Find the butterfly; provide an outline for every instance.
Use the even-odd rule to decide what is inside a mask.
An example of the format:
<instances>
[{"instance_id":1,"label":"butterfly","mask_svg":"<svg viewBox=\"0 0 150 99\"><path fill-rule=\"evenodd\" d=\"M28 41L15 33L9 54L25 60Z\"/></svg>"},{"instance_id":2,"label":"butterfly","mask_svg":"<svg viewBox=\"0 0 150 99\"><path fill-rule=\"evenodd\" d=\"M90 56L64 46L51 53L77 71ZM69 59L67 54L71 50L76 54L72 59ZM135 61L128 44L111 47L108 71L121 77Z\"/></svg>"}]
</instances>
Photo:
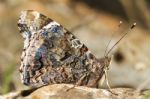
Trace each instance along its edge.
<instances>
[{"instance_id":1,"label":"butterfly","mask_svg":"<svg viewBox=\"0 0 150 99\"><path fill-rule=\"evenodd\" d=\"M65 28L63 26L44 15L39 13L39 12L31 10L25 10L27 11L22 11L20 17L18 21L18 27L24 39L24 44L23 51L21 57L21 65L19 71L20 71L21 79L22 83L28 86L37 87L50 84L59 84L61 83L72 84L80 86L97 87L100 79L101 79L105 72L105 71L109 66L111 59L112 58L107 56L109 55L106 55L102 58L100 60L96 58L84 44L75 36Z\"/></svg>"}]
</instances>

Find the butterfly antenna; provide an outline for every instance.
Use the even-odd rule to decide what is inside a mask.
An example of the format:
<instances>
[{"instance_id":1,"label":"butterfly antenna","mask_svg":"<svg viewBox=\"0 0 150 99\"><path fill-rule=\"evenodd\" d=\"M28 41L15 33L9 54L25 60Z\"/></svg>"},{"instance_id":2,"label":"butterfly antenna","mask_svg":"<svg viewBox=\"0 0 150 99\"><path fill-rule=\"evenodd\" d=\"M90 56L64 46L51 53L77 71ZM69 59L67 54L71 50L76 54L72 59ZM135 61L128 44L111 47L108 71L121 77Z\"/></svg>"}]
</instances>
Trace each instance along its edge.
<instances>
[{"instance_id":1,"label":"butterfly antenna","mask_svg":"<svg viewBox=\"0 0 150 99\"><path fill-rule=\"evenodd\" d=\"M108 68L105 68L104 71L104 75L106 83L110 92L113 93L111 90L111 88L108 81L108 77L107 72ZM114 32L111 36L111 38L108 43L105 49L106 49L104 53L104 57L106 57L106 53L108 49L108 47L110 43L111 42L114 35ZM117 30L118 32L122 24L122 21L120 21L118 26Z\"/></svg>"},{"instance_id":2,"label":"butterfly antenna","mask_svg":"<svg viewBox=\"0 0 150 99\"><path fill-rule=\"evenodd\" d=\"M111 42L114 35L114 32L111 36L111 38L108 43L105 49L104 56L105 58L106 54L106 53L108 49L108 47L110 43ZM121 21L120 20L118 27L117 31L118 30L119 30L123 22Z\"/></svg>"},{"instance_id":3,"label":"butterfly antenna","mask_svg":"<svg viewBox=\"0 0 150 99\"><path fill-rule=\"evenodd\" d=\"M115 46L127 35L130 31L130 29L131 31L134 27L135 29L136 23L133 23L133 24L125 34L117 41L107 53L106 56L108 56L108 55Z\"/></svg>"},{"instance_id":4,"label":"butterfly antenna","mask_svg":"<svg viewBox=\"0 0 150 99\"><path fill-rule=\"evenodd\" d=\"M105 49L104 56L105 58L106 55L106 51L107 53L108 47L109 45L112 40L113 35L112 34L111 38L108 43Z\"/></svg>"}]
</instances>

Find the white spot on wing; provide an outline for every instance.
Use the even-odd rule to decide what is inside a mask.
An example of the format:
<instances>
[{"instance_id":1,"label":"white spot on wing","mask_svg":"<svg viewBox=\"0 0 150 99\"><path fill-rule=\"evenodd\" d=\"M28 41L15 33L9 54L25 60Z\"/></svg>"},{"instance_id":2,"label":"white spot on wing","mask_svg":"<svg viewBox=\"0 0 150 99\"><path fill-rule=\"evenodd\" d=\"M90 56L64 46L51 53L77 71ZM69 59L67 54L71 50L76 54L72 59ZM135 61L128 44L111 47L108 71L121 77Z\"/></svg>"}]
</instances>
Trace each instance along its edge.
<instances>
[{"instance_id":1,"label":"white spot on wing","mask_svg":"<svg viewBox=\"0 0 150 99\"><path fill-rule=\"evenodd\" d=\"M51 22L45 26L43 28L47 29L51 27L52 25L56 25L60 26L60 24L54 21L52 22Z\"/></svg>"},{"instance_id":2,"label":"white spot on wing","mask_svg":"<svg viewBox=\"0 0 150 99\"><path fill-rule=\"evenodd\" d=\"M74 39L70 42L72 42L72 47L77 48L81 48L83 45L80 41L79 39Z\"/></svg>"},{"instance_id":3,"label":"white spot on wing","mask_svg":"<svg viewBox=\"0 0 150 99\"><path fill-rule=\"evenodd\" d=\"M35 17L35 19L38 19L40 17L40 13L39 13L35 11L32 12Z\"/></svg>"},{"instance_id":4,"label":"white spot on wing","mask_svg":"<svg viewBox=\"0 0 150 99\"><path fill-rule=\"evenodd\" d=\"M27 14L27 11L22 11L20 16L20 20L17 22L22 23L23 23L26 18Z\"/></svg>"}]
</instances>

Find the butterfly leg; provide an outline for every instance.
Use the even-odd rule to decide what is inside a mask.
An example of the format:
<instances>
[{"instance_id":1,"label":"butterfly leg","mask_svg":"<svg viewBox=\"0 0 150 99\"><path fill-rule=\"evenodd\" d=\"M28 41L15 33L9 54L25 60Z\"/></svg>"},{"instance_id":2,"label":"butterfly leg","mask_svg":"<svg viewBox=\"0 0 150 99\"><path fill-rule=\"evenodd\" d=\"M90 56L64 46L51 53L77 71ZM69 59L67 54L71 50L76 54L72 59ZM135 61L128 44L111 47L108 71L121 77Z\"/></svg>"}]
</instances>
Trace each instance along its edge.
<instances>
[{"instance_id":1,"label":"butterfly leg","mask_svg":"<svg viewBox=\"0 0 150 99\"><path fill-rule=\"evenodd\" d=\"M76 83L77 86L79 86L83 84L83 80L87 77L87 74L84 74Z\"/></svg>"},{"instance_id":2,"label":"butterfly leg","mask_svg":"<svg viewBox=\"0 0 150 99\"><path fill-rule=\"evenodd\" d=\"M98 88L98 84L97 84L99 80L100 79L95 79L95 80L91 82L92 83L85 85L88 87Z\"/></svg>"},{"instance_id":3,"label":"butterfly leg","mask_svg":"<svg viewBox=\"0 0 150 99\"><path fill-rule=\"evenodd\" d=\"M73 86L69 88L66 90L67 92L76 87L78 85L73 85Z\"/></svg>"},{"instance_id":4,"label":"butterfly leg","mask_svg":"<svg viewBox=\"0 0 150 99\"><path fill-rule=\"evenodd\" d=\"M78 86L82 85L83 80L84 80L87 75L88 74L84 74L72 87L66 90L67 91L68 91Z\"/></svg>"}]
</instances>

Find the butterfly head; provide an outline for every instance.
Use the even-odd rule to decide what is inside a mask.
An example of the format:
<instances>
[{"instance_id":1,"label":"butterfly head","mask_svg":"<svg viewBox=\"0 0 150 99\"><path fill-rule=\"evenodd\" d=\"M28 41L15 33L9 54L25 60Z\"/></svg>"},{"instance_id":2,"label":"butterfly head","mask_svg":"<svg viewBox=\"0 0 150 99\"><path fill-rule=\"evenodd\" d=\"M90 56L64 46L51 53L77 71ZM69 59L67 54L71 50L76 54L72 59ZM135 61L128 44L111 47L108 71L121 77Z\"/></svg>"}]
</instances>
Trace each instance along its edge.
<instances>
[{"instance_id":1,"label":"butterfly head","mask_svg":"<svg viewBox=\"0 0 150 99\"><path fill-rule=\"evenodd\" d=\"M105 65L104 65L108 70L109 68L110 63L111 65L112 57L105 56L104 61L104 62Z\"/></svg>"},{"instance_id":2,"label":"butterfly head","mask_svg":"<svg viewBox=\"0 0 150 99\"><path fill-rule=\"evenodd\" d=\"M100 59L99 61L102 66L106 69L109 69L109 65L111 64L112 57L106 56L105 57Z\"/></svg>"}]
</instances>

